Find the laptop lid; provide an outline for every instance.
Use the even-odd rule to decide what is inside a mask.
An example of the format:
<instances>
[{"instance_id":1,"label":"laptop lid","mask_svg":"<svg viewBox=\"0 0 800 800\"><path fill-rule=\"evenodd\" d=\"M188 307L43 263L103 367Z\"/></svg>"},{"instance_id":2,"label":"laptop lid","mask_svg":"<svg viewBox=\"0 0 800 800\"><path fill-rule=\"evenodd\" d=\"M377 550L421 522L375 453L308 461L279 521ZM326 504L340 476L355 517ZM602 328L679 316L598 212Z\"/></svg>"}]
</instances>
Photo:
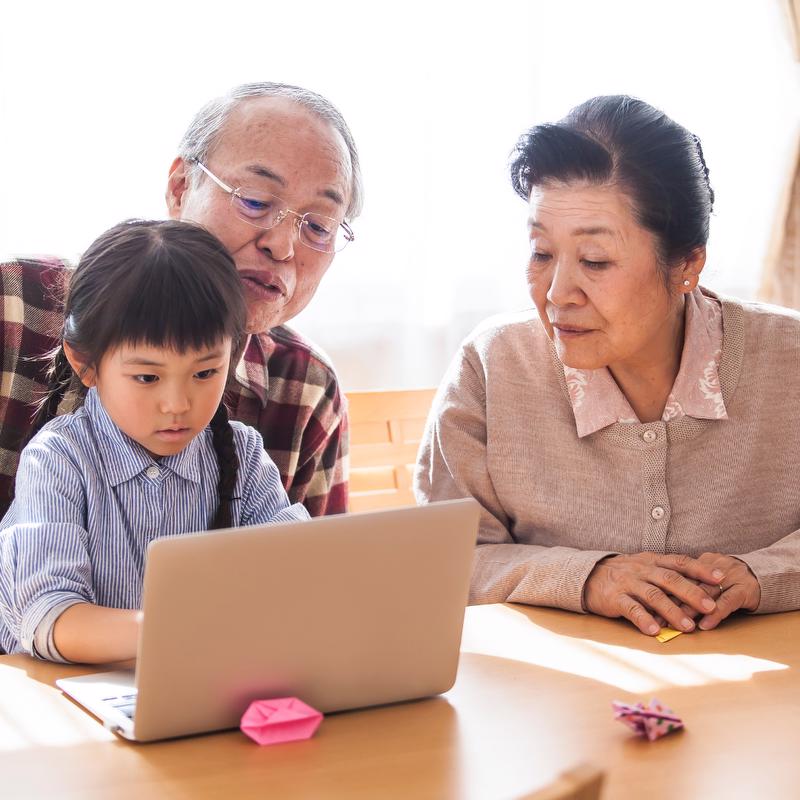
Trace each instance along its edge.
<instances>
[{"instance_id":1,"label":"laptop lid","mask_svg":"<svg viewBox=\"0 0 800 800\"><path fill-rule=\"evenodd\" d=\"M479 505L469 498L400 509L317 518L307 522L243 528L162 539L150 543L144 582L143 611L136 675L138 697L134 722L134 739L146 741L238 726L241 715L252 700L295 695L324 713L423 697L449 690L455 678L479 515Z\"/></svg>"}]
</instances>

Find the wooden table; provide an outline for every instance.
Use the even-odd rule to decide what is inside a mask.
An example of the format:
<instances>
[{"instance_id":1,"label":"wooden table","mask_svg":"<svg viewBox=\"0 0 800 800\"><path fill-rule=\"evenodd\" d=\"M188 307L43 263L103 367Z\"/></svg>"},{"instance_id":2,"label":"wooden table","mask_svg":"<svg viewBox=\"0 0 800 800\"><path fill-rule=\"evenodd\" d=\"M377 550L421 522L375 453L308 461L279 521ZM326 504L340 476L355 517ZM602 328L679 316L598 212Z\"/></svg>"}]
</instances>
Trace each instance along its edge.
<instances>
[{"instance_id":1,"label":"wooden table","mask_svg":"<svg viewBox=\"0 0 800 800\"><path fill-rule=\"evenodd\" d=\"M260 748L236 731L146 745L131 744L116 738L52 686L57 677L85 672L86 668L45 664L20 656L0 657L0 798L330 798L514 798L538 788L577 762L590 761L608 770L604 798L720 798L800 798L800 613L730 619L720 630L681 636L664 645L640 635L629 624L547 609L498 604L467 609L459 677L453 690L440 698L329 716L311 741ZM611 717L610 701L646 699L655 695L684 717L687 729L650 744Z\"/></svg>"}]
</instances>

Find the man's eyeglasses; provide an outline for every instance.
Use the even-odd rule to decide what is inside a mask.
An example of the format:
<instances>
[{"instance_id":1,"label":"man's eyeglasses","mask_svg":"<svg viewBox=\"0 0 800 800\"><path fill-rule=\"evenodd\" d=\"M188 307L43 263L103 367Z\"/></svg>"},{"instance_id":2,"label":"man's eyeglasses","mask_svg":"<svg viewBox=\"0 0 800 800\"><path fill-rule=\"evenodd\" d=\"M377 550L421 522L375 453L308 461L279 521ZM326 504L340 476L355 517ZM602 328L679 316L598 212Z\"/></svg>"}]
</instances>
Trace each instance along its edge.
<instances>
[{"instance_id":1,"label":"man's eyeglasses","mask_svg":"<svg viewBox=\"0 0 800 800\"><path fill-rule=\"evenodd\" d=\"M298 228L299 241L310 248L320 252L339 252L356 237L347 222L339 222L334 218L313 212L308 212L302 215L288 207L284 200L275 195L246 187L233 188L226 184L198 160L189 158L190 163L195 164L224 191L229 194L231 207L236 215L243 221L255 227L268 230L277 226L288 217L292 216Z\"/></svg>"}]
</instances>

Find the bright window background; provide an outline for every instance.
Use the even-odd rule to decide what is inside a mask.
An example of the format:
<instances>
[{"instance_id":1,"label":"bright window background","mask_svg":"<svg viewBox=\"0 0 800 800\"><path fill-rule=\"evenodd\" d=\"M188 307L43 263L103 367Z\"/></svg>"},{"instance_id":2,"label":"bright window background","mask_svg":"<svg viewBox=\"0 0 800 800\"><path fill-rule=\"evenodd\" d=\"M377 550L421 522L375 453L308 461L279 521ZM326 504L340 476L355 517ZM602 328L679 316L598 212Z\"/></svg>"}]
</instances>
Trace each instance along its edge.
<instances>
[{"instance_id":1,"label":"bright window background","mask_svg":"<svg viewBox=\"0 0 800 800\"><path fill-rule=\"evenodd\" d=\"M325 94L341 109L353 129L365 167L366 209L356 223L357 241L336 259L311 305L293 324L332 355L346 389L435 385L463 336L484 316L529 305L522 277L526 257L525 204L512 193L507 176L507 157L519 134L536 122L557 120L573 105L595 94L628 92L659 106L702 138L717 201L704 283L717 291L754 297L800 120L800 68L793 55L782 0L675 0L671 2L546 0L383 4L316 2L142 2L134 4L54 3L4 4L0 13L0 253L54 253L75 257L98 233L125 217L163 217L165 177L184 127L203 102L237 83L265 79L300 84Z\"/></svg>"}]
</instances>

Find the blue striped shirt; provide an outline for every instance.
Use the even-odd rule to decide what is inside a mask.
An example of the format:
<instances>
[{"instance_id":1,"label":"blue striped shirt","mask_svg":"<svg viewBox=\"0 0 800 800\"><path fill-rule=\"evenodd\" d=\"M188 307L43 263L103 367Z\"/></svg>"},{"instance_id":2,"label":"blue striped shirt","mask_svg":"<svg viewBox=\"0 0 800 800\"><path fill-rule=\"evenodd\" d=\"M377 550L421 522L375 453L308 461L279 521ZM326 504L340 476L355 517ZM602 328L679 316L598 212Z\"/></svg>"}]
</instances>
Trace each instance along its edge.
<instances>
[{"instance_id":1,"label":"blue striped shirt","mask_svg":"<svg viewBox=\"0 0 800 800\"><path fill-rule=\"evenodd\" d=\"M209 529L218 505L218 464L209 427L178 454L156 459L116 427L92 388L80 410L51 420L24 449L18 469L15 500L0 524L0 646L9 653L22 652L59 659L52 643L52 627L59 613L78 601L102 606L129 609L140 608L147 543L155 539ZM259 432L233 421L235 446L240 466L230 509L233 526L308 519L308 513L301 504L290 505L277 469L264 449Z\"/></svg>"}]
</instances>

